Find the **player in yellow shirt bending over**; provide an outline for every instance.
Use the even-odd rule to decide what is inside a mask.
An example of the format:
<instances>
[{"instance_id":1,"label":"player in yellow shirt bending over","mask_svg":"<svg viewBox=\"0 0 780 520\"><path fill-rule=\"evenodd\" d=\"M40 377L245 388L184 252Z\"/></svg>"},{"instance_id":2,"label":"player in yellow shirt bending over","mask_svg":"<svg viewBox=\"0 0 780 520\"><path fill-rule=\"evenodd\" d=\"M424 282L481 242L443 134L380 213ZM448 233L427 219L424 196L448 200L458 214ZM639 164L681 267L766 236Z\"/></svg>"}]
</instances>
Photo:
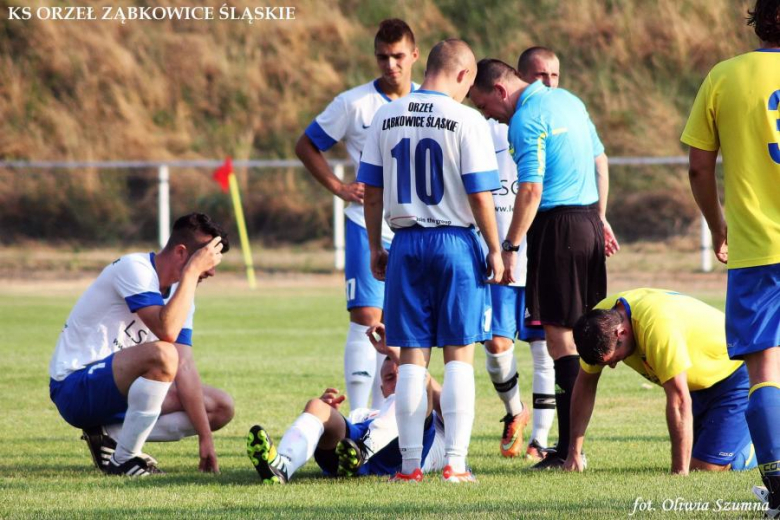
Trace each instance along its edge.
<instances>
[{"instance_id":1,"label":"player in yellow shirt bending over","mask_svg":"<svg viewBox=\"0 0 780 520\"><path fill-rule=\"evenodd\" d=\"M742 361L731 361L727 354L723 313L695 299L678 293L655 289L637 289L616 294L603 300L591 311L580 318L574 328L574 337L580 357L580 370L573 391L571 413L571 442L564 469L571 471L582 471L585 467L581 454L586 429L593 411L598 381L604 366L615 367L621 360L651 382L663 387L667 397L666 416L672 447L672 473L685 475L691 470L721 471L749 469L757 465L745 416L748 399L749 384L747 371Z\"/></svg>"}]
</instances>

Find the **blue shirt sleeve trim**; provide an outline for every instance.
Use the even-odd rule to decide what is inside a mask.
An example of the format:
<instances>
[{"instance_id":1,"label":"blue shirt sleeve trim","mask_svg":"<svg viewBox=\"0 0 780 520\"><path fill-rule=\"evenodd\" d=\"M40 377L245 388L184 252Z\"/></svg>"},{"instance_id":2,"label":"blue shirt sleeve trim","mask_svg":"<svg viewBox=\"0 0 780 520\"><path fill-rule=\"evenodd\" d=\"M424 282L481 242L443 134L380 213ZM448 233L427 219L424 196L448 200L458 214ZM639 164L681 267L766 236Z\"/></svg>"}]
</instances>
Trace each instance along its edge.
<instances>
[{"instance_id":1,"label":"blue shirt sleeve trim","mask_svg":"<svg viewBox=\"0 0 780 520\"><path fill-rule=\"evenodd\" d=\"M371 186L383 188L383 167L360 161L359 169L357 177L357 181Z\"/></svg>"},{"instance_id":2,"label":"blue shirt sleeve trim","mask_svg":"<svg viewBox=\"0 0 780 520\"><path fill-rule=\"evenodd\" d=\"M489 170L491 171L474 172L462 175L462 178L466 192L470 194L487 191L492 191L500 188L501 187L498 170Z\"/></svg>"},{"instance_id":3,"label":"blue shirt sleeve trim","mask_svg":"<svg viewBox=\"0 0 780 520\"><path fill-rule=\"evenodd\" d=\"M193 330L185 328L182 329L175 342L176 343L186 345L192 347L192 342Z\"/></svg>"},{"instance_id":4,"label":"blue shirt sleeve trim","mask_svg":"<svg viewBox=\"0 0 780 520\"><path fill-rule=\"evenodd\" d=\"M164 301L162 295L158 292L152 292L150 291L126 297L125 300L128 306L129 310L133 313L137 312L140 309L151 306L164 306Z\"/></svg>"},{"instance_id":5,"label":"blue shirt sleeve trim","mask_svg":"<svg viewBox=\"0 0 780 520\"><path fill-rule=\"evenodd\" d=\"M315 119L306 129L304 133L305 133L316 147L321 151L326 151L333 147L337 142L325 132Z\"/></svg>"}]
</instances>

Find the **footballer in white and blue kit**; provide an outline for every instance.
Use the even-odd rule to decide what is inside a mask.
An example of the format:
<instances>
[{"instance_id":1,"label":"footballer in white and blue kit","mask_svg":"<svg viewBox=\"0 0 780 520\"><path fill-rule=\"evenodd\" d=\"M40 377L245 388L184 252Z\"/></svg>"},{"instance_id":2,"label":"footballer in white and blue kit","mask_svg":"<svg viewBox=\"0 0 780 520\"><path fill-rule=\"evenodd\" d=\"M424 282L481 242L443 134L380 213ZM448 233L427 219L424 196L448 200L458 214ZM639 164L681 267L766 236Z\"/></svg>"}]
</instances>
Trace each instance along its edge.
<instances>
[{"instance_id":1,"label":"footballer in white and blue kit","mask_svg":"<svg viewBox=\"0 0 780 520\"><path fill-rule=\"evenodd\" d=\"M491 190L500 188L495 155L487 122L476 111L461 104L476 73L476 62L469 46L460 40L446 40L436 45L429 56L422 88L376 112L363 152L358 179L366 184L366 218L374 275L393 281L385 286L385 320L387 345L402 347L396 407L403 464L395 480L420 480L424 392L426 367L431 346L445 347L445 373L442 401L443 420L448 425L446 447L448 463L443 472L445 480L459 482L475 481L465 462L472 424L474 400L473 343L491 338L491 310L487 285L489 268L499 274L502 266L497 266L498 244ZM382 215L396 233L389 258L381 245L379 234ZM487 264L476 231L478 223L491 247Z\"/></svg>"},{"instance_id":2,"label":"footballer in white and blue kit","mask_svg":"<svg viewBox=\"0 0 780 520\"><path fill-rule=\"evenodd\" d=\"M347 396L354 407L368 407L369 393L373 394L373 408L381 407L382 398L376 375L385 357L377 355L364 334L369 326L381 320L384 295L384 283L372 277L369 262L369 251L362 204L363 185L358 183L344 183L332 173L322 154L343 140L347 153L357 172L365 139L375 112L392 100L407 94L419 87L411 81L412 67L418 56L413 33L406 23L397 19L389 19L381 22L375 38L375 54L381 77L340 94L308 126L296 145L296 152L312 175L329 190L349 203L345 210L346 221L345 240L345 292L351 321L344 351L344 365ZM386 224L381 231L385 246L389 248L393 233Z\"/></svg>"},{"instance_id":3,"label":"footballer in white and blue kit","mask_svg":"<svg viewBox=\"0 0 780 520\"><path fill-rule=\"evenodd\" d=\"M159 471L154 460L140 452L145 441L173 441L189 435L199 435L200 470L219 471L211 432L227 424L233 416L233 401L225 392L202 384L191 355L195 288L200 281L213 275L229 245L224 231L204 214L192 213L176 220L168 243L160 253L134 253L123 256L107 266L76 302L61 332L49 366L50 396L62 417L72 426L82 429L96 467L107 474L142 476ZM165 415L160 416L163 402L168 402Z\"/></svg>"},{"instance_id":4,"label":"footballer in white and blue kit","mask_svg":"<svg viewBox=\"0 0 780 520\"><path fill-rule=\"evenodd\" d=\"M67 319L59 337L49 368L51 397L64 419L74 427L84 429L123 421L127 407L127 398L116 388L112 371L113 356L118 351L158 339L136 313L140 309L154 305L165 305L176 290L176 285L172 286L166 295L162 295L154 263L155 253L133 253L121 257L105 268L79 299ZM192 304L184 326L174 342L192 347L193 318L195 306Z\"/></svg>"}]
</instances>

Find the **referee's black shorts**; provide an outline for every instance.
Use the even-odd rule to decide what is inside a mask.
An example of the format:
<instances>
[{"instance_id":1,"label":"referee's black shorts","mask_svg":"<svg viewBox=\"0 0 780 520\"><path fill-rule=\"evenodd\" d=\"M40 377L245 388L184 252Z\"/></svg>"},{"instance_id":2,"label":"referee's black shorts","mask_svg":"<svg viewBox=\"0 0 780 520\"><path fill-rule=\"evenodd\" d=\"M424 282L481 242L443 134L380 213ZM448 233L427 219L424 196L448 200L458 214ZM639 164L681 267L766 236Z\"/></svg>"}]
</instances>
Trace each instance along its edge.
<instances>
[{"instance_id":1,"label":"referee's black shorts","mask_svg":"<svg viewBox=\"0 0 780 520\"><path fill-rule=\"evenodd\" d=\"M562 206L538 213L529 229L527 237L528 271L526 290L527 305L530 316L530 323L572 328L580 316L592 308L606 296L607 283L604 229L596 205L586 206Z\"/></svg>"}]
</instances>

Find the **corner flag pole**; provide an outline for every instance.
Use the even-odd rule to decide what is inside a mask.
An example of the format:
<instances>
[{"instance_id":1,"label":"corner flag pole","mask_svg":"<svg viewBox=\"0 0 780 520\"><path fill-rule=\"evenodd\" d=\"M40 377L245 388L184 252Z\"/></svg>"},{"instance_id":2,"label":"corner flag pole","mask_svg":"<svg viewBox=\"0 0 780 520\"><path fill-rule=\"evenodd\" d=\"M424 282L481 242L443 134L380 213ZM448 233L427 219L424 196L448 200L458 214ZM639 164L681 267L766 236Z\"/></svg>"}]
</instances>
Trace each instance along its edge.
<instances>
[{"instance_id":1,"label":"corner flag pole","mask_svg":"<svg viewBox=\"0 0 780 520\"><path fill-rule=\"evenodd\" d=\"M234 211L240 239L244 262L245 263L248 282L251 289L256 289L255 273L251 251L241 202L239 189L236 177L233 171L231 158L227 158L224 164L219 169L214 172L214 178L222 187L223 191L230 191Z\"/></svg>"}]
</instances>

